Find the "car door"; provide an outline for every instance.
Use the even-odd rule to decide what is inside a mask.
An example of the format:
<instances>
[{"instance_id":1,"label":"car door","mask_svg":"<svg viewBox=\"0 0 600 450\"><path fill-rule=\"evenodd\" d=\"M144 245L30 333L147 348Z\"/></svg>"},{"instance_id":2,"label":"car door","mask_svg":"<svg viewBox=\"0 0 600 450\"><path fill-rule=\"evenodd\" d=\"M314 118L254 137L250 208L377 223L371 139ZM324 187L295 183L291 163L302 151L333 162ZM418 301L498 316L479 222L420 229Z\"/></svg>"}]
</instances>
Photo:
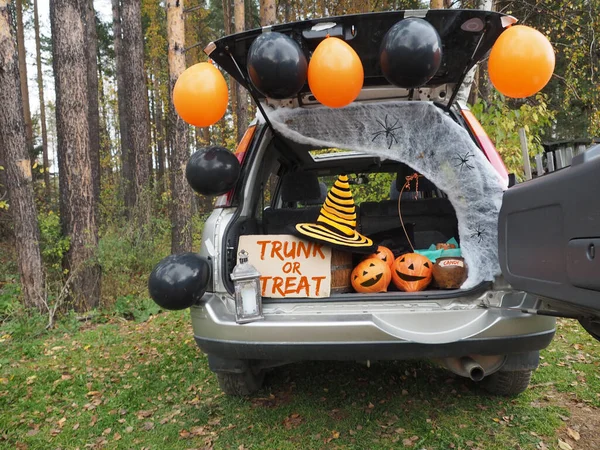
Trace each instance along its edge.
<instances>
[{"instance_id":1,"label":"car door","mask_svg":"<svg viewBox=\"0 0 600 450\"><path fill-rule=\"evenodd\" d=\"M513 287L547 299L553 310L571 315L575 312L583 326L600 341L600 144L573 158L572 166L511 187L505 192L499 218L499 258L504 277Z\"/></svg>"}]
</instances>

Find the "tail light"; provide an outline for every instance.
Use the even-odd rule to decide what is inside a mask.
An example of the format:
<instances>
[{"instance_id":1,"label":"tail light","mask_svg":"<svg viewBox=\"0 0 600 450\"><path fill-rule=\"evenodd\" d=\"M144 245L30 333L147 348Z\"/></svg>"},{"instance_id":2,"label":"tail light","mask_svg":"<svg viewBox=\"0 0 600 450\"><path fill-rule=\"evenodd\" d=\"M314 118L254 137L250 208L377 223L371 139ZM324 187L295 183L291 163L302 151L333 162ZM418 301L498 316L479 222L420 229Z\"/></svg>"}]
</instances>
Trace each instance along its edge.
<instances>
[{"instance_id":1,"label":"tail light","mask_svg":"<svg viewBox=\"0 0 600 450\"><path fill-rule=\"evenodd\" d=\"M466 109L462 109L461 113L468 126L487 158L503 180L507 186L509 181L508 172L504 163L491 140L472 112Z\"/></svg>"},{"instance_id":2,"label":"tail light","mask_svg":"<svg viewBox=\"0 0 600 450\"><path fill-rule=\"evenodd\" d=\"M249 147L253 137L256 130L256 125L251 125L246 131L244 135L236 148L235 155L239 162L242 167ZM226 193L216 198L215 207L226 207L231 206L232 201L235 190L235 188Z\"/></svg>"}]
</instances>

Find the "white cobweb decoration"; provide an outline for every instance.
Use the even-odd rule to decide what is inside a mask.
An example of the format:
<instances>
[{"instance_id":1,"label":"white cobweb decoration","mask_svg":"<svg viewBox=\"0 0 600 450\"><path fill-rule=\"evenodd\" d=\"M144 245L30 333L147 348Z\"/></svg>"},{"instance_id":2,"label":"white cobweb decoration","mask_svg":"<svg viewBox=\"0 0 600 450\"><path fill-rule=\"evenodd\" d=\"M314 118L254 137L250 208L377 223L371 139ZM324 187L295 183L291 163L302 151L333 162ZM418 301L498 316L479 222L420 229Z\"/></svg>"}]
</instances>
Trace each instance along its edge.
<instances>
[{"instance_id":1,"label":"white cobweb decoration","mask_svg":"<svg viewBox=\"0 0 600 450\"><path fill-rule=\"evenodd\" d=\"M356 104L340 109L317 108L311 109L295 109L281 108L267 111L268 117L277 131L293 141L325 148L340 148L357 151L405 163L423 175L446 193L454 208L457 216L461 250L469 269L467 279L461 288L468 289L484 281L493 281L495 276L500 274L497 239L498 216L505 184L483 153L474 143L468 133L439 108L428 102L391 102L387 103Z\"/></svg>"}]
</instances>

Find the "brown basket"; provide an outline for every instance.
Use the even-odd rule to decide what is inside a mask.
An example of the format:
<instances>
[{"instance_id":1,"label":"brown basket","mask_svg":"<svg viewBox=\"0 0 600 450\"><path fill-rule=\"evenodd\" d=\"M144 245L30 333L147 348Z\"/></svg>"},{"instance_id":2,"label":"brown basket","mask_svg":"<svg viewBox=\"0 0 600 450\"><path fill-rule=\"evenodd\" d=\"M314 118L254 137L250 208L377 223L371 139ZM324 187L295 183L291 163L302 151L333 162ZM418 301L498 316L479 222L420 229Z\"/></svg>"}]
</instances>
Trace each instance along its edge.
<instances>
[{"instance_id":1,"label":"brown basket","mask_svg":"<svg viewBox=\"0 0 600 450\"><path fill-rule=\"evenodd\" d=\"M336 249L332 249L331 266L331 294L336 294L352 292L353 290L351 284L351 273L353 269L352 254L348 252L344 252Z\"/></svg>"}]
</instances>

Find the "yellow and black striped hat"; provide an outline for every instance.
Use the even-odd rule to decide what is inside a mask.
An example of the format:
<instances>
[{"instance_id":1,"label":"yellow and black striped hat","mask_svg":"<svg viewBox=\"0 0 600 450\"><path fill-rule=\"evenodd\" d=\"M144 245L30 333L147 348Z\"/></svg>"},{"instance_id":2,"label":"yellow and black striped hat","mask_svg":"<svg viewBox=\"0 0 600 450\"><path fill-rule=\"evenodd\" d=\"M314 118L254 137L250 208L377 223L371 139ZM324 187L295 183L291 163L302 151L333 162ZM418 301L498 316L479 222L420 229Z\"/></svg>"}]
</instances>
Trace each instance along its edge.
<instances>
[{"instance_id":1,"label":"yellow and black striped hat","mask_svg":"<svg viewBox=\"0 0 600 450\"><path fill-rule=\"evenodd\" d=\"M316 223L301 223L295 225L295 234L314 242L323 243L329 246L359 253L373 253L376 248L372 240L356 231L356 210L347 175L340 175L328 193Z\"/></svg>"}]
</instances>

